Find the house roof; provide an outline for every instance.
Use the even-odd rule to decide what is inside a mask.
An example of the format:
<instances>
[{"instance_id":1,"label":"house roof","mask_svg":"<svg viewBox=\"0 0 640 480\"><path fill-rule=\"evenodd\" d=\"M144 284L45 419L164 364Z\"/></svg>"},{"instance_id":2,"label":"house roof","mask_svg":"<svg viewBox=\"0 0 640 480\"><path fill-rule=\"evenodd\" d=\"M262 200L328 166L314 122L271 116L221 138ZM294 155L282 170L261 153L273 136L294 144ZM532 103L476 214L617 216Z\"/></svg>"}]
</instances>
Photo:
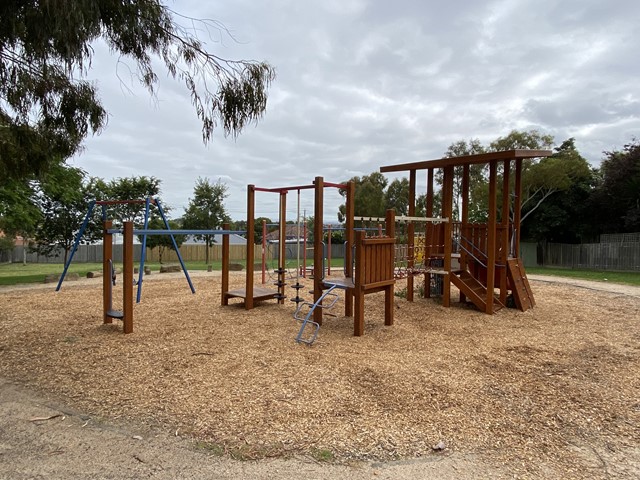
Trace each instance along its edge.
<instances>
[{"instance_id":1,"label":"house roof","mask_svg":"<svg viewBox=\"0 0 640 480\"><path fill-rule=\"evenodd\" d=\"M238 234L230 234L229 239L230 245L246 245L246 239ZM188 245L204 245L204 240L197 239L192 235L188 235L183 243L183 244ZM213 243L217 245L221 245L223 236L219 234L214 236Z\"/></svg>"},{"instance_id":2,"label":"house roof","mask_svg":"<svg viewBox=\"0 0 640 480\"><path fill-rule=\"evenodd\" d=\"M286 239L304 238L304 230L302 226L300 228L300 235L298 236L298 224L287 224L285 227L285 235ZM280 236L280 229L267 233L265 237L267 241L272 241L279 240ZM309 234L307 230L307 239Z\"/></svg>"}]
</instances>

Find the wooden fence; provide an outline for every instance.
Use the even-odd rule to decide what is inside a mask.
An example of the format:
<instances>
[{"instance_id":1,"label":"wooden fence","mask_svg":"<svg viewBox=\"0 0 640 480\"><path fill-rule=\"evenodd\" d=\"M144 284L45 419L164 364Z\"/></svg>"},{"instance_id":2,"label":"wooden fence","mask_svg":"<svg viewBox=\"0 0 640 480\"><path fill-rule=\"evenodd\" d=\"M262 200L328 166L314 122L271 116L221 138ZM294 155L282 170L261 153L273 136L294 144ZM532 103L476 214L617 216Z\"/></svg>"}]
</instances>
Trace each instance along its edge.
<instances>
[{"instance_id":1,"label":"wooden fence","mask_svg":"<svg viewBox=\"0 0 640 480\"><path fill-rule=\"evenodd\" d=\"M521 253L525 266L543 265L553 267L600 270L640 271L640 242L615 242L574 245L549 243L542 246L523 242L521 246ZM82 263L89 262L98 263L102 262L102 245L80 245L74 259L74 263ZM179 249L185 261L204 261L206 246L202 245L184 245ZM45 256L28 252L27 263L63 263L63 255ZM246 250L244 245L231 245L230 250L230 261L241 261L246 259ZM23 247L17 247L3 257L1 261L19 263L23 261ZM331 258L344 258L344 244L333 244L331 250ZM166 249L163 253L163 263L178 262L176 252ZM210 250L210 261L219 261L221 257L221 246L212 246ZM271 262L277 258L277 246L269 245L266 251L266 259ZM296 263L297 251L295 246L287 248L286 255L288 263ZM159 262L159 249L147 250L147 262ZM122 254L122 245L114 245L114 260L120 262ZM256 245L254 254L257 264L262 257L262 245ZM139 262L141 245L134 245L134 261ZM307 264L313 264L313 249L307 249ZM301 259L304 252L301 250ZM325 258L328 252L324 251Z\"/></svg>"},{"instance_id":2,"label":"wooden fence","mask_svg":"<svg viewBox=\"0 0 640 480\"><path fill-rule=\"evenodd\" d=\"M636 243L611 243L583 244L575 245L550 243L543 246L542 258L544 266L555 266L565 268L624 271L640 271L640 242Z\"/></svg>"}]
</instances>

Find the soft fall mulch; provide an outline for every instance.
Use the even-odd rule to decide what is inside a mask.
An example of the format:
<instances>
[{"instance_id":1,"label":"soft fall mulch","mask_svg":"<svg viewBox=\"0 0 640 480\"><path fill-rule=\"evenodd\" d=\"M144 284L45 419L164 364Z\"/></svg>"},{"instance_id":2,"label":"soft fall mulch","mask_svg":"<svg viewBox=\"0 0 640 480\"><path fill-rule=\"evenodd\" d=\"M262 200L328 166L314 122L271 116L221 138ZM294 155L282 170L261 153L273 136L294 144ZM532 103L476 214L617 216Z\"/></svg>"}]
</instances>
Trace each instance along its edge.
<instances>
[{"instance_id":1,"label":"soft fall mulch","mask_svg":"<svg viewBox=\"0 0 640 480\"><path fill-rule=\"evenodd\" d=\"M220 307L220 276L204 273L193 278L198 293L192 295L180 275L148 277L140 304L135 305L134 334L122 335L120 323L102 324L101 279L65 285L60 292L42 288L0 292L0 374L68 401L77 408L107 418L139 421L193 437L246 458L328 452L339 460L387 460L432 455L435 444L449 452L482 453L535 475L557 470L570 477L595 478L611 474L633 454L637 467L640 430L640 299L560 285L532 282L538 306L526 312L504 309L490 316L457 302L457 292L452 287L452 308L445 308L435 299L395 300L395 325L385 328L383 294L367 295L365 336L353 338L353 320L344 316L342 300L327 315L312 347L294 342L300 324L293 319L294 303L263 302L248 312L239 300L232 300L230 306ZM232 276L232 287L242 287L243 274ZM309 299L312 282L302 279L309 286L299 291Z\"/></svg>"}]
</instances>

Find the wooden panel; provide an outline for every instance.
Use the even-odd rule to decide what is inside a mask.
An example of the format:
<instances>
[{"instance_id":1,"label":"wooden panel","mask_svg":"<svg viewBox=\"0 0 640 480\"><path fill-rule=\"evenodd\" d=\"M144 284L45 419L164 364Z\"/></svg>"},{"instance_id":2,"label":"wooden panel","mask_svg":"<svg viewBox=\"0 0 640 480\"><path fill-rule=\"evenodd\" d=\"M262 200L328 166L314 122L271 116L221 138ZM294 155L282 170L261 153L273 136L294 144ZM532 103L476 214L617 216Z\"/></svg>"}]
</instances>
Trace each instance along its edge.
<instances>
[{"instance_id":1,"label":"wooden panel","mask_svg":"<svg viewBox=\"0 0 640 480\"><path fill-rule=\"evenodd\" d=\"M535 306L535 300L523 266L519 259L510 259L507 263L509 280L516 305L521 311L525 311Z\"/></svg>"}]
</instances>

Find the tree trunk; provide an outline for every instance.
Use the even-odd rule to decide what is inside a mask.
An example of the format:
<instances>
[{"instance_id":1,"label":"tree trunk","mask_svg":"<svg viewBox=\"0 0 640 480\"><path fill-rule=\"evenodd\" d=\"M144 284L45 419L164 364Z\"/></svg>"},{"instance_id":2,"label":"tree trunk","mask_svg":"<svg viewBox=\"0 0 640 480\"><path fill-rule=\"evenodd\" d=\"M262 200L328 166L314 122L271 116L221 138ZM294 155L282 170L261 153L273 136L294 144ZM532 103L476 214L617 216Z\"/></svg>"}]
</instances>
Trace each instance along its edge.
<instances>
[{"instance_id":1,"label":"tree trunk","mask_svg":"<svg viewBox=\"0 0 640 480\"><path fill-rule=\"evenodd\" d=\"M209 251L211 242L210 241L210 236L205 236L205 264L208 265L209 265L210 253Z\"/></svg>"}]
</instances>

